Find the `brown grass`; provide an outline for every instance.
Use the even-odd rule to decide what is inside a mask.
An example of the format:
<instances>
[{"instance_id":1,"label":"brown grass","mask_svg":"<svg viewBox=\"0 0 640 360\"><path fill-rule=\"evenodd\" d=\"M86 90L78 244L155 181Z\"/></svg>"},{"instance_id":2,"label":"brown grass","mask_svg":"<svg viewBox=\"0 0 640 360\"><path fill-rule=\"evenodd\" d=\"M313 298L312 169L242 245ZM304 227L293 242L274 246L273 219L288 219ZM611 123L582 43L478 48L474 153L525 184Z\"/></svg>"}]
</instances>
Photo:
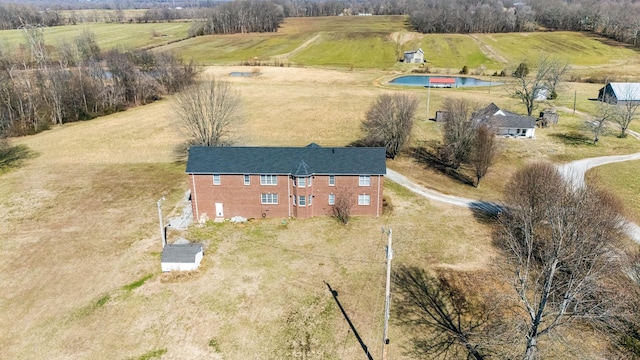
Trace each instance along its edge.
<instances>
[{"instance_id":1,"label":"brown grass","mask_svg":"<svg viewBox=\"0 0 640 360\"><path fill-rule=\"evenodd\" d=\"M460 271L485 270L494 255L488 226L477 222L469 211L420 199L389 181L384 187L394 209L380 218L354 218L346 227L329 218L298 220L266 219L241 225L215 224L193 229L187 237L206 243L204 268L187 275L160 275L156 200L166 195L165 215L177 204L187 188L183 164L173 162L173 148L183 141L170 112L170 99L88 122L62 126L38 135L17 139L38 154L21 168L2 175L0 190L0 213L4 226L0 230L1 285L0 310L0 345L6 358L130 358L167 348L163 358L261 359L280 352L285 343L286 314L303 308L315 297L332 310L323 317L319 333L329 340L320 345L332 358L357 358L363 354L331 299L323 280L332 285L363 338L375 355L380 347L383 296L385 238L380 228L394 228L395 264L404 263ZM226 75L237 68L215 67L206 71L233 82L244 97L247 117L241 142L250 145L305 145L312 141L324 145L344 145L360 137L359 125L369 104L381 93L399 89L379 85L392 74L373 71L354 72L284 68L263 68L260 77L232 78ZM471 197L495 199L506 176L524 162L562 152L578 157L583 148L570 148L541 131L539 139L523 142L507 141L504 158L499 161L479 190L459 185L413 163L404 155L388 164L434 188ZM513 101L493 89L491 95L480 90L432 92L432 110L445 97L453 94L513 105ZM418 115L415 141L438 140L437 126ZM389 357L402 360L403 332L392 327ZM123 287L151 274L155 275L139 287L126 292ZM423 98L424 90L404 89ZM420 114L426 114L426 104L421 100Z\"/></svg>"}]
</instances>

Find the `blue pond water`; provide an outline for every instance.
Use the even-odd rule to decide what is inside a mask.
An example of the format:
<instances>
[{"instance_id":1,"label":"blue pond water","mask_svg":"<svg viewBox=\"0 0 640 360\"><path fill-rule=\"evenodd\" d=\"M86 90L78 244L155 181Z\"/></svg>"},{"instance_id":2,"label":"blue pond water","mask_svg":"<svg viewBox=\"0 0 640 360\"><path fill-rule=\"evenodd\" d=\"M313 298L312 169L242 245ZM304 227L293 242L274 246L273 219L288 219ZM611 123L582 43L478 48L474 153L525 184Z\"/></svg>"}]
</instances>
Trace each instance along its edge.
<instances>
[{"instance_id":1,"label":"blue pond water","mask_svg":"<svg viewBox=\"0 0 640 360\"><path fill-rule=\"evenodd\" d=\"M232 72L228 75L234 77L242 77L244 76L249 77L253 76L253 73L251 72Z\"/></svg>"},{"instance_id":2,"label":"blue pond water","mask_svg":"<svg viewBox=\"0 0 640 360\"><path fill-rule=\"evenodd\" d=\"M500 85L503 83L497 82L491 82L469 77L449 76L435 76L413 75L406 75L393 79L389 84L413 86L421 86L425 87L429 85L429 79L451 78L455 78L455 85L447 86L448 87L470 87L483 86ZM431 84L432 87L443 87L443 84Z\"/></svg>"}]
</instances>

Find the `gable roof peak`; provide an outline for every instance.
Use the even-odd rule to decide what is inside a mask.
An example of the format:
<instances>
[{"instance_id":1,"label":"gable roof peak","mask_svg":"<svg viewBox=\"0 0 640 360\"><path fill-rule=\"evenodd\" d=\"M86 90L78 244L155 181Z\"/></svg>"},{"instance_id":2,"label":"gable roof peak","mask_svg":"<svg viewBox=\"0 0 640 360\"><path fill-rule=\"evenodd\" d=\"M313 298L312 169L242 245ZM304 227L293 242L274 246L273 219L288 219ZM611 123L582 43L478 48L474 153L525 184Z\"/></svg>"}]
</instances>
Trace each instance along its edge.
<instances>
[{"instance_id":1,"label":"gable roof peak","mask_svg":"<svg viewBox=\"0 0 640 360\"><path fill-rule=\"evenodd\" d=\"M304 160L300 160L296 168L292 173L293 175L298 176L306 176L311 175L311 173L307 164Z\"/></svg>"}]
</instances>

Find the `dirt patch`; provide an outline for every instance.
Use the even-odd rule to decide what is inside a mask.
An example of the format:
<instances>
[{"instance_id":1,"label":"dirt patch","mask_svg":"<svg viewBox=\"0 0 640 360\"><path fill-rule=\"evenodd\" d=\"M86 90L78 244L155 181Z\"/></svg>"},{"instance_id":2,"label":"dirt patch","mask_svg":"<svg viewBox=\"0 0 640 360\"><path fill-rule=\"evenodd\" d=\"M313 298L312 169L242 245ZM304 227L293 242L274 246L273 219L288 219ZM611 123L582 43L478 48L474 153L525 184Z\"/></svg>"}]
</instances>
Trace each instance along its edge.
<instances>
[{"instance_id":1,"label":"dirt patch","mask_svg":"<svg viewBox=\"0 0 640 360\"><path fill-rule=\"evenodd\" d=\"M401 45L403 45L408 42L413 41L420 40L423 36L424 35L418 33L412 32L394 32L389 35L389 36L391 40L392 41Z\"/></svg>"},{"instance_id":2,"label":"dirt patch","mask_svg":"<svg viewBox=\"0 0 640 360\"><path fill-rule=\"evenodd\" d=\"M272 56L272 58L277 59L287 59L297 54L312 44L320 39L321 39L322 34L317 34L312 37L306 41L297 48L292 51L287 53L274 56Z\"/></svg>"},{"instance_id":3,"label":"dirt patch","mask_svg":"<svg viewBox=\"0 0 640 360\"><path fill-rule=\"evenodd\" d=\"M510 61L498 53L495 49L483 42L479 40L477 36L473 34L467 35L475 42L483 54L489 58L495 60L504 64L508 64Z\"/></svg>"}]
</instances>

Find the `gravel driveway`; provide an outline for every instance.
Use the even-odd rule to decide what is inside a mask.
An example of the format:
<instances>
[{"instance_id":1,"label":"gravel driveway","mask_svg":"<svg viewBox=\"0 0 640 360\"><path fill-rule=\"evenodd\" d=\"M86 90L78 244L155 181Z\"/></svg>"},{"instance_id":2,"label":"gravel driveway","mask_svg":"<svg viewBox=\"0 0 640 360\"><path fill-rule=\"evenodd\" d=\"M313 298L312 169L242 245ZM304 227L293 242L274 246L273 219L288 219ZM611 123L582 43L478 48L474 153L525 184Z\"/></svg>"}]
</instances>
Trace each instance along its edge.
<instances>
[{"instance_id":1,"label":"gravel driveway","mask_svg":"<svg viewBox=\"0 0 640 360\"><path fill-rule=\"evenodd\" d=\"M482 209L484 211L490 213L497 213L502 208L500 204L448 195L429 189L415 183L405 176L397 172L387 168L386 178L402 186L415 193L428 199L474 210ZM594 167L611 163L635 160L640 160L640 153L626 155L608 156L584 159L558 165L558 169L563 177L574 184L577 188L585 185L584 178L586 171ZM640 244L640 226L634 223L627 221L625 228L625 233L636 242Z\"/></svg>"}]
</instances>

